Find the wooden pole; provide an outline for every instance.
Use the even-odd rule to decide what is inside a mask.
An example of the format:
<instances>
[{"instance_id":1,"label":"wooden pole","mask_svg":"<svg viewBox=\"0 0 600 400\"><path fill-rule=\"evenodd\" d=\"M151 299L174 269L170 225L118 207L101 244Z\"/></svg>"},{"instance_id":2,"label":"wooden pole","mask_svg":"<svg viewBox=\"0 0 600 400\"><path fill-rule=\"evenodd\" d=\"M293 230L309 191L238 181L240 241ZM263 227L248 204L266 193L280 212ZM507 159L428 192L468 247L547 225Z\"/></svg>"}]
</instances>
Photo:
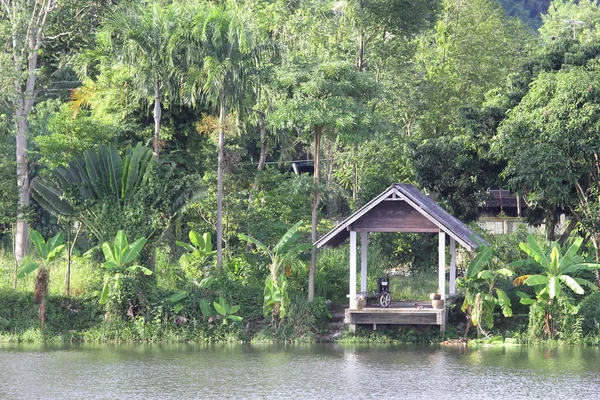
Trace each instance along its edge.
<instances>
[{"instance_id":1,"label":"wooden pole","mask_svg":"<svg viewBox=\"0 0 600 400\"><path fill-rule=\"evenodd\" d=\"M440 231L439 236L439 261L438 268L439 266L438 285L438 291L441 296L441 299L445 300L445 236L445 232Z\"/></svg>"},{"instance_id":2,"label":"wooden pole","mask_svg":"<svg viewBox=\"0 0 600 400\"><path fill-rule=\"evenodd\" d=\"M361 293L367 293L367 263L368 241L368 232L364 231L361 234L361 290L360 288Z\"/></svg>"},{"instance_id":3,"label":"wooden pole","mask_svg":"<svg viewBox=\"0 0 600 400\"><path fill-rule=\"evenodd\" d=\"M352 305L356 298L356 288L357 256L357 238L356 231L350 231L350 281L349 285L350 305Z\"/></svg>"},{"instance_id":4,"label":"wooden pole","mask_svg":"<svg viewBox=\"0 0 600 400\"><path fill-rule=\"evenodd\" d=\"M449 293L452 296L456 295L456 242L454 238L450 238L450 248L451 260L450 260Z\"/></svg>"}]
</instances>

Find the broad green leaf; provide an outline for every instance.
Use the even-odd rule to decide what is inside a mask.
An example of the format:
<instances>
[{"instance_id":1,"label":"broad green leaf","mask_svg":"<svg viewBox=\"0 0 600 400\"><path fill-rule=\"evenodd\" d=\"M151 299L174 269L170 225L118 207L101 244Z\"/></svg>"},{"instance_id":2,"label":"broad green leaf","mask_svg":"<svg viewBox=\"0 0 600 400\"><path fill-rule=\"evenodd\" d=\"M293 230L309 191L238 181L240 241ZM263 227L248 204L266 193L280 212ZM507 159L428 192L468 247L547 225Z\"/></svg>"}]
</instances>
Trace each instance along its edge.
<instances>
[{"instance_id":1,"label":"broad green leaf","mask_svg":"<svg viewBox=\"0 0 600 400\"><path fill-rule=\"evenodd\" d=\"M266 245L254 238L244 234L238 234L238 237L242 240L249 242L255 245L262 251L266 254L270 254L270 252Z\"/></svg>"},{"instance_id":2,"label":"broad green leaf","mask_svg":"<svg viewBox=\"0 0 600 400\"><path fill-rule=\"evenodd\" d=\"M211 234L208 232L207 232L203 234L204 244L204 251L207 252L212 252L212 243Z\"/></svg>"},{"instance_id":3,"label":"broad green leaf","mask_svg":"<svg viewBox=\"0 0 600 400\"><path fill-rule=\"evenodd\" d=\"M303 221L301 220L295 224L291 227L288 230L282 237L273 249L273 254L283 253L283 248L288 246L292 244L297 240L298 236L296 233L299 227L302 225Z\"/></svg>"},{"instance_id":4,"label":"broad green leaf","mask_svg":"<svg viewBox=\"0 0 600 400\"><path fill-rule=\"evenodd\" d=\"M473 278L482 270L493 254L491 250L488 246L483 245L478 248L477 254L474 258L470 263L467 269L466 276L468 278Z\"/></svg>"},{"instance_id":5,"label":"broad green leaf","mask_svg":"<svg viewBox=\"0 0 600 400\"><path fill-rule=\"evenodd\" d=\"M63 244L55 247L50 251L46 259L47 262L51 262L52 261L64 250L66 246Z\"/></svg>"},{"instance_id":6,"label":"broad green leaf","mask_svg":"<svg viewBox=\"0 0 600 400\"><path fill-rule=\"evenodd\" d=\"M202 288L208 288L215 280L215 278L210 276L201 280L198 284L199 287Z\"/></svg>"},{"instance_id":7,"label":"broad green leaf","mask_svg":"<svg viewBox=\"0 0 600 400\"><path fill-rule=\"evenodd\" d=\"M102 247L103 253L106 261L109 262L116 264L119 264L113 252L113 249L108 242L103 242Z\"/></svg>"},{"instance_id":8,"label":"broad green leaf","mask_svg":"<svg viewBox=\"0 0 600 400\"><path fill-rule=\"evenodd\" d=\"M593 283L583 278L574 278L574 279L580 286L589 288L591 290L596 291L600 289Z\"/></svg>"},{"instance_id":9,"label":"broad green leaf","mask_svg":"<svg viewBox=\"0 0 600 400\"><path fill-rule=\"evenodd\" d=\"M218 314L219 314L224 317L227 315L226 309L220 304L219 303L215 301L214 303L213 301L213 305Z\"/></svg>"},{"instance_id":10,"label":"broad green leaf","mask_svg":"<svg viewBox=\"0 0 600 400\"><path fill-rule=\"evenodd\" d=\"M193 252L196 251L196 248L195 248L191 245L187 243L179 241L176 241L176 245L177 245L185 249L189 252Z\"/></svg>"},{"instance_id":11,"label":"broad green leaf","mask_svg":"<svg viewBox=\"0 0 600 400\"><path fill-rule=\"evenodd\" d=\"M513 273L510 269L504 268L502 268L498 270L497 269L496 273L504 276L509 277L513 275Z\"/></svg>"},{"instance_id":12,"label":"broad green leaf","mask_svg":"<svg viewBox=\"0 0 600 400\"><path fill-rule=\"evenodd\" d=\"M561 272L564 274L576 273L580 271L591 271L595 270L600 269L600 264L592 263L581 263L577 264L565 267Z\"/></svg>"},{"instance_id":13,"label":"broad green leaf","mask_svg":"<svg viewBox=\"0 0 600 400\"><path fill-rule=\"evenodd\" d=\"M18 271L17 278L20 279L24 277L34 271L38 268L38 264L34 262L30 263Z\"/></svg>"},{"instance_id":14,"label":"broad green leaf","mask_svg":"<svg viewBox=\"0 0 600 400\"><path fill-rule=\"evenodd\" d=\"M176 314L177 313L183 309L184 307L184 305L180 303L174 305L173 310Z\"/></svg>"},{"instance_id":15,"label":"broad green leaf","mask_svg":"<svg viewBox=\"0 0 600 400\"><path fill-rule=\"evenodd\" d=\"M482 271L477 274L477 278L485 280L492 279L494 276L491 271L487 270L483 270L485 271Z\"/></svg>"},{"instance_id":16,"label":"broad green leaf","mask_svg":"<svg viewBox=\"0 0 600 400\"><path fill-rule=\"evenodd\" d=\"M103 262L102 267L106 269L113 270L118 269L118 265L116 263L111 261L108 261L104 263Z\"/></svg>"},{"instance_id":17,"label":"broad green leaf","mask_svg":"<svg viewBox=\"0 0 600 400\"><path fill-rule=\"evenodd\" d=\"M570 265L577 253L583 241L583 238L578 237L569 248L565 254L562 258L558 267L558 273L564 273L563 270Z\"/></svg>"},{"instance_id":18,"label":"broad green leaf","mask_svg":"<svg viewBox=\"0 0 600 400\"><path fill-rule=\"evenodd\" d=\"M197 232L193 230L192 229L189 233L189 238L191 243L199 249L203 249L204 247L204 240L202 236Z\"/></svg>"},{"instance_id":19,"label":"broad green leaf","mask_svg":"<svg viewBox=\"0 0 600 400\"><path fill-rule=\"evenodd\" d=\"M205 299L201 299L200 302L200 308L203 316L206 318L210 317L212 314L210 303Z\"/></svg>"},{"instance_id":20,"label":"broad green leaf","mask_svg":"<svg viewBox=\"0 0 600 400\"><path fill-rule=\"evenodd\" d=\"M522 242L520 245L521 249L533 258L544 268L548 268L549 264L549 261L544 252L542 248L532 235L528 235L527 238L528 246Z\"/></svg>"},{"instance_id":21,"label":"broad green leaf","mask_svg":"<svg viewBox=\"0 0 600 400\"><path fill-rule=\"evenodd\" d=\"M50 254L56 247L57 247L63 244L64 240L64 234L63 232L59 232L58 234L51 238L47 241L47 249Z\"/></svg>"},{"instance_id":22,"label":"broad green leaf","mask_svg":"<svg viewBox=\"0 0 600 400\"><path fill-rule=\"evenodd\" d=\"M227 318L234 321L239 322L243 320L243 318L239 316L233 315L229 315Z\"/></svg>"},{"instance_id":23,"label":"broad green leaf","mask_svg":"<svg viewBox=\"0 0 600 400\"><path fill-rule=\"evenodd\" d=\"M550 272L551 270L553 274L556 274L558 270L558 267L560 259L560 254L557 243L556 242L552 248L552 250L550 256L550 262L549 267L550 265Z\"/></svg>"},{"instance_id":24,"label":"broad green leaf","mask_svg":"<svg viewBox=\"0 0 600 400\"><path fill-rule=\"evenodd\" d=\"M229 311L228 309L229 314L234 314L238 312L240 308L240 307L241 306L238 305L230 307Z\"/></svg>"},{"instance_id":25,"label":"broad green leaf","mask_svg":"<svg viewBox=\"0 0 600 400\"><path fill-rule=\"evenodd\" d=\"M529 298L521 298L520 303L524 305L531 305L536 304L536 300Z\"/></svg>"},{"instance_id":26,"label":"broad green leaf","mask_svg":"<svg viewBox=\"0 0 600 400\"><path fill-rule=\"evenodd\" d=\"M549 279L547 276L543 275L530 275L523 283L529 286L543 285L547 285L549 283Z\"/></svg>"},{"instance_id":27,"label":"broad green leaf","mask_svg":"<svg viewBox=\"0 0 600 400\"><path fill-rule=\"evenodd\" d=\"M133 261L139 254L147 242L146 238L142 237L135 242L128 246L127 247L123 256L122 263L127 264Z\"/></svg>"},{"instance_id":28,"label":"broad green leaf","mask_svg":"<svg viewBox=\"0 0 600 400\"><path fill-rule=\"evenodd\" d=\"M30 229L30 238L39 254L41 258L46 259L48 254L47 244L41 234L37 231L33 229Z\"/></svg>"},{"instance_id":29,"label":"broad green leaf","mask_svg":"<svg viewBox=\"0 0 600 400\"><path fill-rule=\"evenodd\" d=\"M565 285L571 289L575 293L580 295L584 294L584 289L579 285L575 279L570 276L566 275L560 275L560 280L565 283Z\"/></svg>"},{"instance_id":30,"label":"broad green leaf","mask_svg":"<svg viewBox=\"0 0 600 400\"><path fill-rule=\"evenodd\" d=\"M100 304L106 304L106 303L108 299L109 283L110 279L107 277L106 276L104 283L102 291L100 297Z\"/></svg>"},{"instance_id":31,"label":"broad green leaf","mask_svg":"<svg viewBox=\"0 0 600 400\"><path fill-rule=\"evenodd\" d=\"M116 235L114 242L114 248L115 254L114 254L116 259L119 264L128 264L124 260L124 254L127 247L127 239L125 234L123 230L119 230Z\"/></svg>"},{"instance_id":32,"label":"broad green leaf","mask_svg":"<svg viewBox=\"0 0 600 400\"><path fill-rule=\"evenodd\" d=\"M189 294L185 291L181 290L168 297L171 302L175 303L187 297L188 295Z\"/></svg>"}]
</instances>

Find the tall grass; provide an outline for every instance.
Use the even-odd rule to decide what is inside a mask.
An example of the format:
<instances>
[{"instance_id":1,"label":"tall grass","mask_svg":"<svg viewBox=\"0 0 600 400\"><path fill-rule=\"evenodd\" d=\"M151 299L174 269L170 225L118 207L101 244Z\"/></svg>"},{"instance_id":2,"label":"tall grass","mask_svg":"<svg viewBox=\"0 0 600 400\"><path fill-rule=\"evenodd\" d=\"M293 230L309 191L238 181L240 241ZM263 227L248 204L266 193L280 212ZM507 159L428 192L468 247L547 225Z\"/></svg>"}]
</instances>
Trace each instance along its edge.
<instances>
[{"instance_id":1,"label":"tall grass","mask_svg":"<svg viewBox=\"0 0 600 400\"><path fill-rule=\"evenodd\" d=\"M429 300L429 294L437 291L438 287L438 275L431 272L414 272L407 276L394 276L390 278L390 284L393 301Z\"/></svg>"},{"instance_id":2,"label":"tall grass","mask_svg":"<svg viewBox=\"0 0 600 400\"><path fill-rule=\"evenodd\" d=\"M102 278L99 268L99 264L82 257L73 257L70 277L71 295L78 296L101 288ZM65 294L66 289L65 282L65 276L67 268L67 262L66 257L61 257L48 265L50 276L49 293L56 295ZM14 261L11 253L7 252L0 252L0 289L13 289L14 285ZM36 273L34 272L23 278L17 280L17 291L32 292L34 288L35 277ZM27 256L21 263L21 266L26 266L29 262L36 261L31 256Z\"/></svg>"}]
</instances>

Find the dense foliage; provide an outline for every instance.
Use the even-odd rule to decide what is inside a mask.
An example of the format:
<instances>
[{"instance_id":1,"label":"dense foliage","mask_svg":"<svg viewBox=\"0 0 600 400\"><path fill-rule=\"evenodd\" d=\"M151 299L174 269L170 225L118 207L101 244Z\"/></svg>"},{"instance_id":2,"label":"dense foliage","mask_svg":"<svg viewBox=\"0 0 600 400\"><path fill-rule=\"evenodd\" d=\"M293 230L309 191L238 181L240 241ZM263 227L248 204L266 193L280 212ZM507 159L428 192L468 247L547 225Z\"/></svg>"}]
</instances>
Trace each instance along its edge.
<instances>
[{"instance_id":1,"label":"dense foliage","mask_svg":"<svg viewBox=\"0 0 600 400\"><path fill-rule=\"evenodd\" d=\"M462 220L476 222L492 188L503 187L521 195L527 207L526 221L535 226L545 222L547 239L553 240L561 213L568 225L552 249L574 242L581 260L600 262L599 59L600 9L596 1L438 0L298 0L155 0L143 2L131 0L0 0L0 330L18 339L34 325L18 325L33 318L19 307L45 307L45 333L57 335L78 328L91 340L127 338L159 340L174 337L192 340L292 339L320 333L333 305L345 304L347 289L347 250L308 251L310 243L394 182L413 183ZM465 310L480 333L495 326L499 305L505 315L530 313L529 336L569 337L568 326L579 326L582 334L598 334L600 315L589 291L564 292L552 285L544 292L548 267L545 263L522 262L513 272L518 276L529 276L521 295L533 304L530 311L520 300L504 266L525 257L518 247L526 239L521 230L511 236L490 239L492 246L464 266ZM430 235L380 234L372 236L369 287L377 276L393 270L427 278L435 264L436 239ZM547 276L574 288L571 279L585 281L591 290L600 280L596 268L581 269L571 278ZM40 244L59 243L67 250L49 259ZM71 317L61 329L58 310L77 310L86 318ZM563 327L541 328L556 313L569 320ZM36 289L38 305L31 303L22 292ZM38 283L27 274L40 264ZM57 276L65 272L65 288Z\"/></svg>"}]
</instances>

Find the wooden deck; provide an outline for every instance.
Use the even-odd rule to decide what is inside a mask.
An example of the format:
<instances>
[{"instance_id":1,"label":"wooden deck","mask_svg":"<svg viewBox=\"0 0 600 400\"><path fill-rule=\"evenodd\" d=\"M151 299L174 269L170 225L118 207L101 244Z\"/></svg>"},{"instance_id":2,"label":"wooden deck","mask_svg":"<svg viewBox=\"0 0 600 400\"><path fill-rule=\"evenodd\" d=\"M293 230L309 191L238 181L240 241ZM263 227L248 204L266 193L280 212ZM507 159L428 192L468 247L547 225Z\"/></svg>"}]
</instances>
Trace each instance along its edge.
<instances>
[{"instance_id":1,"label":"wooden deck","mask_svg":"<svg viewBox=\"0 0 600 400\"><path fill-rule=\"evenodd\" d=\"M371 325L375 331L378 325L440 325L440 330L444 331L447 315L447 308L439 309L433 309L430 302L394 302L387 308L372 305L366 306L362 309L345 309L345 323L350 325L350 329L353 333L358 325Z\"/></svg>"}]
</instances>

